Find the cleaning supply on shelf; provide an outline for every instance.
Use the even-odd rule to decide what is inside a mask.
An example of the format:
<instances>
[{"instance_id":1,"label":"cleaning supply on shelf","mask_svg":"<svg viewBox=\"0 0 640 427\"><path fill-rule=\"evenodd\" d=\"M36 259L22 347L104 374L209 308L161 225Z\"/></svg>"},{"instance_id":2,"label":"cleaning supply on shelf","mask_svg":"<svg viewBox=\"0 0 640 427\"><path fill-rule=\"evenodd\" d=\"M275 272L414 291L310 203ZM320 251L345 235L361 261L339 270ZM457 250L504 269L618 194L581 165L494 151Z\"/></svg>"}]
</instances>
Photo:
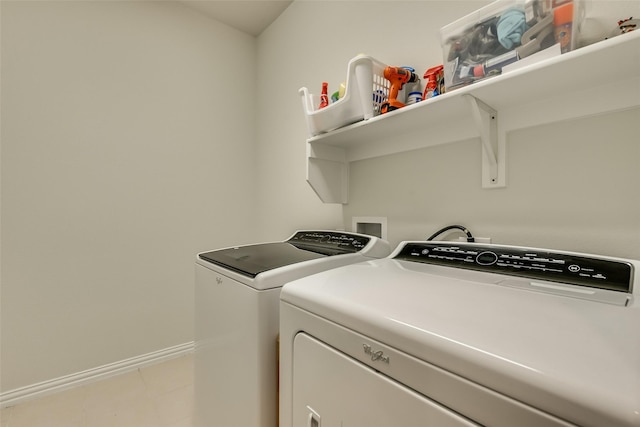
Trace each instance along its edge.
<instances>
[{"instance_id":1,"label":"cleaning supply on shelf","mask_svg":"<svg viewBox=\"0 0 640 427\"><path fill-rule=\"evenodd\" d=\"M338 98L341 99L344 97L346 90L346 84L343 82L339 85Z\"/></svg>"},{"instance_id":2,"label":"cleaning supply on shelf","mask_svg":"<svg viewBox=\"0 0 640 427\"><path fill-rule=\"evenodd\" d=\"M400 67L403 68L415 74L417 80L413 81L407 82L401 92L403 92L403 97L404 102L408 105L418 102L422 100L421 82L413 67L405 66Z\"/></svg>"},{"instance_id":3,"label":"cleaning supply on shelf","mask_svg":"<svg viewBox=\"0 0 640 427\"><path fill-rule=\"evenodd\" d=\"M407 98L406 105L411 105L419 102L423 100L422 96L422 92L418 91L414 91L407 94Z\"/></svg>"},{"instance_id":4,"label":"cleaning supply on shelf","mask_svg":"<svg viewBox=\"0 0 640 427\"><path fill-rule=\"evenodd\" d=\"M444 72L443 74L444 66L439 64L438 66L430 68L426 71L423 77L426 81L423 97L424 100L434 97L442 93L442 88L444 84Z\"/></svg>"},{"instance_id":5,"label":"cleaning supply on shelf","mask_svg":"<svg viewBox=\"0 0 640 427\"><path fill-rule=\"evenodd\" d=\"M325 108L329 105L328 90L328 83L323 81L322 86L322 92L321 90L319 109Z\"/></svg>"},{"instance_id":6,"label":"cleaning supply on shelf","mask_svg":"<svg viewBox=\"0 0 640 427\"><path fill-rule=\"evenodd\" d=\"M571 50L572 46L572 35L573 13L573 3L568 3L558 7L553 11L554 17L553 21L554 25L554 31L556 42L560 44L561 49L561 53L565 53Z\"/></svg>"}]
</instances>

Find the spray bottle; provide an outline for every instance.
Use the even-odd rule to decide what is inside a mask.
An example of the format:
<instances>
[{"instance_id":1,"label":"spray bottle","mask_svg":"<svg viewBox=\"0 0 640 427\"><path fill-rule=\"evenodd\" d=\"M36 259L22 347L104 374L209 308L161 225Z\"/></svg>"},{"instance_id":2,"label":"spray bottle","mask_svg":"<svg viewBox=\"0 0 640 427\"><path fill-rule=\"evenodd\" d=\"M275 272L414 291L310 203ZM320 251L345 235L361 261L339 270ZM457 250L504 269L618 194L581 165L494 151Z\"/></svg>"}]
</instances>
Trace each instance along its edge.
<instances>
[{"instance_id":1,"label":"spray bottle","mask_svg":"<svg viewBox=\"0 0 640 427\"><path fill-rule=\"evenodd\" d=\"M329 105L328 90L328 83L323 81L322 86L322 92L321 90L319 109L325 108Z\"/></svg>"},{"instance_id":2,"label":"spray bottle","mask_svg":"<svg viewBox=\"0 0 640 427\"><path fill-rule=\"evenodd\" d=\"M438 65L427 70L423 76L426 80L426 85L425 87L423 99L427 99L431 98L440 94L438 89L439 87L439 83L443 77L443 65Z\"/></svg>"}]
</instances>

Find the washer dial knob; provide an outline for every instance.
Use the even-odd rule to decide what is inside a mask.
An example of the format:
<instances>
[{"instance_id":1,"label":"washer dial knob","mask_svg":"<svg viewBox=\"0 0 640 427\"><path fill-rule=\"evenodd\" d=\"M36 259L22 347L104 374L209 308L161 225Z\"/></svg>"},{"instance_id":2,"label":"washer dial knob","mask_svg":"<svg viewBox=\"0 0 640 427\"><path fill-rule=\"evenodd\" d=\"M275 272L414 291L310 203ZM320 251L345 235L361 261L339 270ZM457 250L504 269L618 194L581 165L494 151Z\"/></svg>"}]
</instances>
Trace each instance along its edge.
<instances>
[{"instance_id":1,"label":"washer dial knob","mask_svg":"<svg viewBox=\"0 0 640 427\"><path fill-rule=\"evenodd\" d=\"M476 263L480 265L492 265L496 263L498 259L498 257L496 253L488 251L486 251L479 253L476 257Z\"/></svg>"}]
</instances>

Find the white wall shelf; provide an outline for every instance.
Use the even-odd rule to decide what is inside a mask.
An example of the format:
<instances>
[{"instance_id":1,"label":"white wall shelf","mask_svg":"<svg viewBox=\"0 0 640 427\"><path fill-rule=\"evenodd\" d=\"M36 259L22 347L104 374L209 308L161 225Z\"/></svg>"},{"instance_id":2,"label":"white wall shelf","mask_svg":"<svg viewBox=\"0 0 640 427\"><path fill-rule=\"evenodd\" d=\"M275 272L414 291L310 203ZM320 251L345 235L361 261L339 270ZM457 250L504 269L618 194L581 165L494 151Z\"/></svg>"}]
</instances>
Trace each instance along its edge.
<instances>
[{"instance_id":1,"label":"white wall shelf","mask_svg":"<svg viewBox=\"0 0 640 427\"><path fill-rule=\"evenodd\" d=\"M307 181L324 203L348 203L349 162L475 138L481 141L483 149L482 188L500 188L506 185L505 145L508 133L518 129L632 108L640 105L640 30L607 40L506 73L404 108L307 139Z\"/></svg>"}]
</instances>

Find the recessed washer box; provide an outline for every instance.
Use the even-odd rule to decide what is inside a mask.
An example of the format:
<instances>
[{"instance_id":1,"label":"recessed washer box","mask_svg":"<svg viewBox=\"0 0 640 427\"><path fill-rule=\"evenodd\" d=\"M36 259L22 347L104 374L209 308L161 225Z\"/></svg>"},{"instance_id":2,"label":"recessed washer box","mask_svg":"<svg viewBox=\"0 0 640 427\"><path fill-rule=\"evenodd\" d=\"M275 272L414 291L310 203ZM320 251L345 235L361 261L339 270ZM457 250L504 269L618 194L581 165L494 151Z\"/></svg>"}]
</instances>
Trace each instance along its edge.
<instances>
[{"instance_id":1,"label":"recessed washer box","mask_svg":"<svg viewBox=\"0 0 640 427\"><path fill-rule=\"evenodd\" d=\"M378 237L387 240L387 217L352 217L352 230L357 233L369 235Z\"/></svg>"}]
</instances>

